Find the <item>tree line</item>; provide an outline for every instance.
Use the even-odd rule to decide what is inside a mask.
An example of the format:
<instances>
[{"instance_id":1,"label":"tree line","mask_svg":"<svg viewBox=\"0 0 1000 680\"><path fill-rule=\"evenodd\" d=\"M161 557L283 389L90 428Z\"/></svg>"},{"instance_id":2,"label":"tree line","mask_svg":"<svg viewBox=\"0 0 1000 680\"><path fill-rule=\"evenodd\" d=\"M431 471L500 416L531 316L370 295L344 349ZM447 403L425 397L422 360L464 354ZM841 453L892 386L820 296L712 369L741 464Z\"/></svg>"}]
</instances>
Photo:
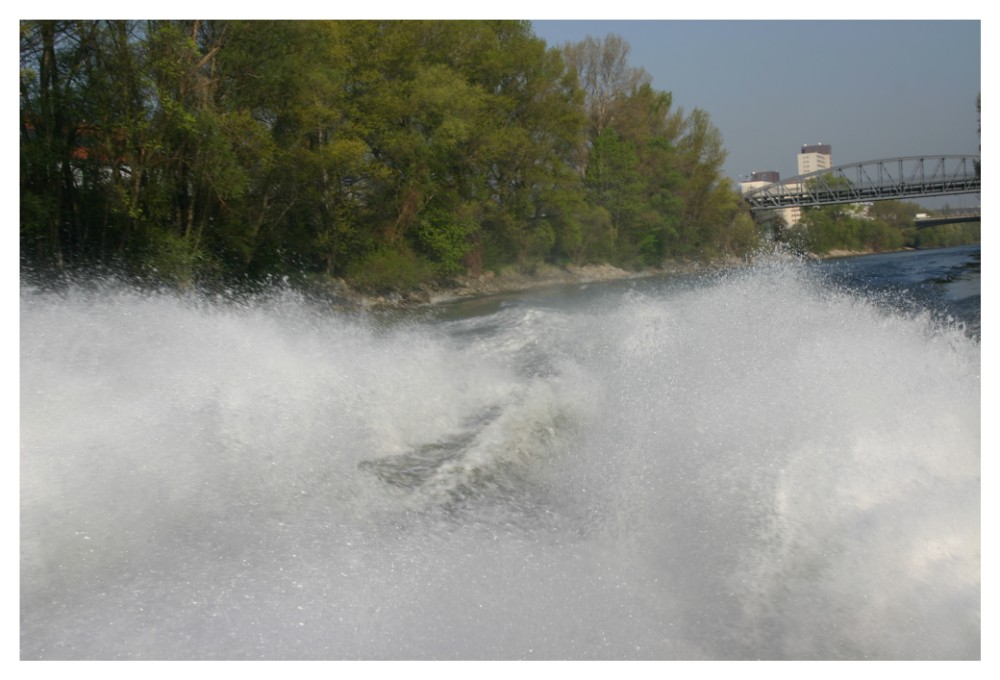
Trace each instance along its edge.
<instances>
[{"instance_id":1,"label":"tree line","mask_svg":"<svg viewBox=\"0 0 1000 680\"><path fill-rule=\"evenodd\" d=\"M647 72L628 63L629 45L615 35L552 48L534 34L528 21L171 21L23 21L20 26L20 244L23 267L59 270L105 262L186 284L201 279L256 279L276 275L343 277L373 288L401 287L509 266L605 262L632 267L656 265L668 258L708 258L741 254L756 246L760 234L736 190L721 172L725 154L720 134L704 110L675 108L669 92L655 90Z\"/></svg>"},{"instance_id":2,"label":"tree line","mask_svg":"<svg viewBox=\"0 0 1000 680\"><path fill-rule=\"evenodd\" d=\"M803 209L800 223L792 227L781 228L779 239L788 243L796 250L822 255L837 250L860 252L882 252L910 248L927 248L963 245L980 242L980 222L949 224L917 229L914 222L919 212L929 212L918 204L908 201L886 200L864 205L833 205Z\"/></svg>"}]
</instances>

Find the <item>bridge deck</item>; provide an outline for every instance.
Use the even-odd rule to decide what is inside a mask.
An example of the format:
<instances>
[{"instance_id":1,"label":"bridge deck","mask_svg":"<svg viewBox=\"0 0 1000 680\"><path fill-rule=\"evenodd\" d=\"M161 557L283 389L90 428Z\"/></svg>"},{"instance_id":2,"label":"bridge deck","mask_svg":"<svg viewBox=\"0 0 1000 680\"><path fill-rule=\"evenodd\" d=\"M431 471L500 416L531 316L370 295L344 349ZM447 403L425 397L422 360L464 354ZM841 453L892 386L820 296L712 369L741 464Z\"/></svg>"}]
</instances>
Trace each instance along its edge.
<instances>
[{"instance_id":1,"label":"bridge deck","mask_svg":"<svg viewBox=\"0 0 1000 680\"><path fill-rule=\"evenodd\" d=\"M767 210L798 206L802 207L960 194L979 193L981 189L979 157L965 156L942 156L938 157L913 157L879 160L840 166L796 177L748 192L743 196L752 211Z\"/></svg>"}]
</instances>

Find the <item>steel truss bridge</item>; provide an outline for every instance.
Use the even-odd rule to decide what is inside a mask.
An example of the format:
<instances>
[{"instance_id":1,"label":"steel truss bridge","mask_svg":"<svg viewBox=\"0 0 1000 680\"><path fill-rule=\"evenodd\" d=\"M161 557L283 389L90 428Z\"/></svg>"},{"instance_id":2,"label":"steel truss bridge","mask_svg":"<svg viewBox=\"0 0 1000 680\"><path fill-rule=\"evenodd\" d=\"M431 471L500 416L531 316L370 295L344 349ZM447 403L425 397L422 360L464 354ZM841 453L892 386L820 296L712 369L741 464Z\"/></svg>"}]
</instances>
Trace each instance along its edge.
<instances>
[{"instance_id":1,"label":"steel truss bridge","mask_svg":"<svg viewBox=\"0 0 1000 680\"><path fill-rule=\"evenodd\" d=\"M979 193L981 188L979 156L933 156L909 157L868 161L821 170L755 189L743 195L752 212L794 207L804 207L959 194Z\"/></svg>"}]
</instances>

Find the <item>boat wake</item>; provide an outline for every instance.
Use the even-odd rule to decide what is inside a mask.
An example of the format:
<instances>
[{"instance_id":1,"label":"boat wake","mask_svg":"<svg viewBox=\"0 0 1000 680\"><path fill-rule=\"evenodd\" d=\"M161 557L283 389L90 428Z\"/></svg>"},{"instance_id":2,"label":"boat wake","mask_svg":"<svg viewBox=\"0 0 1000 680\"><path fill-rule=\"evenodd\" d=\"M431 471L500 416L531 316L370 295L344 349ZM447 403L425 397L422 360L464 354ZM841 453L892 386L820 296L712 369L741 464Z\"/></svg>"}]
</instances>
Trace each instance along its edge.
<instances>
[{"instance_id":1,"label":"boat wake","mask_svg":"<svg viewBox=\"0 0 1000 680\"><path fill-rule=\"evenodd\" d=\"M476 315L462 314L462 303L391 318L328 312L285 290L238 302L138 290L113 282L48 291L21 286L21 658L434 659L968 659L980 656L980 353L978 340L937 316L837 287L798 262L775 261L693 280L643 281L559 289L509 298Z\"/></svg>"}]
</instances>

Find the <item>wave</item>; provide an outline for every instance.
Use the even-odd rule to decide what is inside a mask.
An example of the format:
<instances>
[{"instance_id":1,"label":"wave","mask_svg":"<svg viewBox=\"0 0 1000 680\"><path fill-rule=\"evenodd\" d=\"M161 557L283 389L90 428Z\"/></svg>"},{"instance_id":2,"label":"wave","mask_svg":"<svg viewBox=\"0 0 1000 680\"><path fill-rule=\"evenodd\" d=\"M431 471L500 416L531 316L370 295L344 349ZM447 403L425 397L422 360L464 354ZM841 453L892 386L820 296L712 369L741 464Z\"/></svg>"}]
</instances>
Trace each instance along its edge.
<instances>
[{"instance_id":1,"label":"wave","mask_svg":"<svg viewBox=\"0 0 1000 680\"><path fill-rule=\"evenodd\" d=\"M633 281L512 297L478 316L462 316L460 305L397 318L329 312L286 290L238 302L139 290L114 282L53 292L21 285L21 658L426 658L503 659L980 658L980 500L979 343L938 317L846 291L794 262L773 262L693 280Z\"/></svg>"}]
</instances>

